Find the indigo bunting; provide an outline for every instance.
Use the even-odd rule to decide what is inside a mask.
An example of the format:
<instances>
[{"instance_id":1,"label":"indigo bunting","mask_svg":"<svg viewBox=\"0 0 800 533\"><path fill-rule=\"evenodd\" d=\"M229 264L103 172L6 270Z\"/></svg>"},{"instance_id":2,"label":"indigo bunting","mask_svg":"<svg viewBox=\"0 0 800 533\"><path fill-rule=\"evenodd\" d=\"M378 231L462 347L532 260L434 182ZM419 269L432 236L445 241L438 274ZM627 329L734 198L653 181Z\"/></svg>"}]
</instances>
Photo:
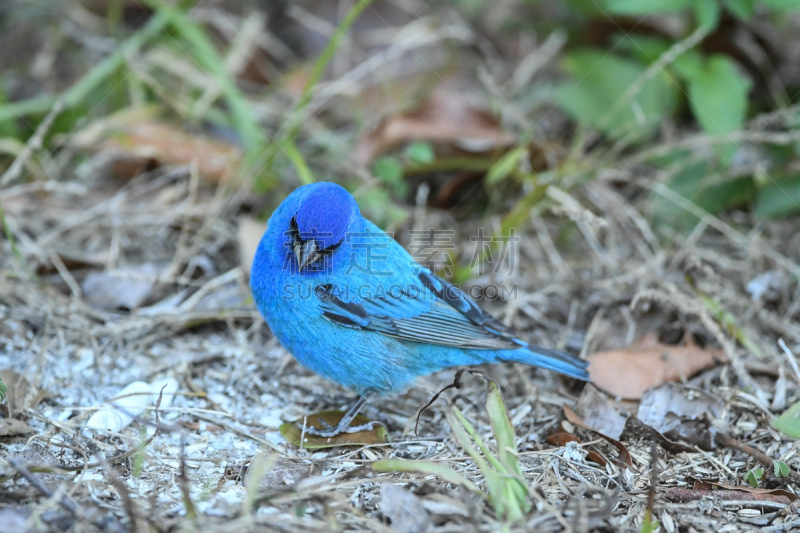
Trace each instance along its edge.
<instances>
[{"instance_id":1,"label":"indigo bunting","mask_svg":"<svg viewBox=\"0 0 800 533\"><path fill-rule=\"evenodd\" d=\"M349 426L369 395L402 390L416 377L454 366L506 362L517 362L549 369L582 380L589 380L586 361L558 351L533 346L518 338L514 331L478 307L465 293L416 262L394 239L362 216L354 197L338 184L322 182L302 186L290 194L272 214L255 256L251 270L250 285L257 307L282 345L303 365L360 395L337 426L321 429L310 428L306 431L324 437L367 428Z\"/></svg>"}]
</instances>

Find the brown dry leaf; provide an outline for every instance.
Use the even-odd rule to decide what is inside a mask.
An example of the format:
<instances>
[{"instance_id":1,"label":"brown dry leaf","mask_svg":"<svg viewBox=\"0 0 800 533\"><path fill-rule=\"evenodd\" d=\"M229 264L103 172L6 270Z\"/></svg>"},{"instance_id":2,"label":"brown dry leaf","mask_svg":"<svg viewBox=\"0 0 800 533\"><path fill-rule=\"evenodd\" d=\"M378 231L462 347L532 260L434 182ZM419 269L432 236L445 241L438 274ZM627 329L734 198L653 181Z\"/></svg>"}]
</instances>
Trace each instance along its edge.
<instances>
[{"instance_id":1,"label":"brown dry leaf","mask_svg":"<svg viewBox=\"0 0 800 533\"><path fill-rule=\"evenodd\" d=\"M0 419L0 437L9 437L22 435L31 433L34 431L29 425L22 421L14 419Z\"/></svg>"},{"instance_id":2,"label":"brown dry leaf","mask_svg":"<svg viewBox=\"0 0 800 533\"><path fill-rule=\"evenodd\" d=\"M569 407L565 405L563 408L565 416L570 423L592 432L603 438L617 448L619 455L619 460L629 467L633 467L633 463L630 454L624 444L619 441L591 428Z\"/></svg>"},{"instance_id":3,"label":"brown dry leaf","mask_svg":"<svg viewBox=\"0 0 800 533\"><path fill-rule=\"evenodd\" d=\"M710 498L721 500L748 501L752 502L767 501L789 505L798 500L797 496L788 491L780 489L767 489L727 485L719 483L695 482L695 486L691 489L670 489L664 496L667 501L678 503L682 503Z\"/></svg>"},{"instance_id":4,"label":"brown dry leaf","mask_svg":"<svg viewBox=\"0 0 800 533\"><path fill-rule=\"evenodd\" d=\"M197 134L188 133L173 125L157 121L155 117L157 113L152 107L141 110L122 112L95 123L74 135L71 141L75 148L103 154L108 160L104 161L113 176L122 179L128 179L145 170L164 165L186 165L195 162L200 175L214 182L224 181L233 176L242 158L242 151L237 147L225 142Z\"/></svg>"},{"instance_id":5,"label":"brown dry leaf","mask_svg":"<svg viewBox=\"0 0 800 533\"><path fill-rule=\"evenodd\" d=\"M452 145L467 152L483 152L499 147L507 147L515 144L515 138L503 130L498 120L489 112L477 108L456 95L448 94L443 91L436 91L415 110L387 117L373 131L362 137L352 154L356 162L365 165L374 160L377 156L398 146L411 141L427 141Z\"/></svg>"},{"instance_id":6,"label":"brown dry leaf","mask_svg":"<svg viewBox=\"0 0 800 533\"><path fill-rule=\"evenodd\" d=\"M714 480L706 479L691 478L687 476L687 481L693 481L693 489L698 490L729 490L742 491L753 494L762 495L773 495L784 496L788 498L793 502L798 500L798 495L783 489L771 489L747 486L737 486L719 482Z\"/></svg>"},{"instance_id":7,"label":"brown dry leaf","mask_svg":"<svg viewBox=\"0 0 800 533\"><path fill-rule=\"evenodd\" d=\"M340 446L356 445L361 446L388 443L388 433L386 428L382 423L373 423L373 429L350 433L339 434L333 437L323 437L307 434L303 435L302 429L305 421L306 427L313 427L321 430L326 428L325 426L335 427L341 420L346 412L333 410L314 413L295 421L282 424L279 429L284 438L293 445L300 447L302 435L304 449L319 449ZM352 421L351 426L359 426L371 422L366 417L359 415Z\"/></svg>"},{"instance_id":8,"label":"brown dry leaf","mask_svg":"<svg viewBox=\"0 0 800 533\"><path fill-rule=\"evenodd\" d=\"M240 264L243 271L249 277L250 271L257 248L266 229L266 223L249 217L240 217L238 227L238 236Z\"/></svg>"},{"instance_id":9,"label":"brown dry leaf","mask_svg":"<svg viewBox=\"0 0 800 533\"><path fill-rule=\"evenodd\" d=\"M576 414L592 429L610 437L615 439L619 439L625 425L626 418L620 414L603 393L591 384L588 384L583 390L575 409Z\"/></svg>"},{"instance_id":10,"label":"brown dry leaf","mask_svg":"<svg viewBox=\"0 0 800 533\"><path fill-rule=\"evenodd\" d=\"M721 350L701 348L694 344L688 337L685 345L666 345L659 342L652 333L626 348L611 350L593 354L590 358L589 372L593 383L600 388L615 396L628 399L639 399L648 389L669 381L677 381L683 378L688 378L700 371L712 366L718 361L726 360Z\"/></svg>"}]
</instances>

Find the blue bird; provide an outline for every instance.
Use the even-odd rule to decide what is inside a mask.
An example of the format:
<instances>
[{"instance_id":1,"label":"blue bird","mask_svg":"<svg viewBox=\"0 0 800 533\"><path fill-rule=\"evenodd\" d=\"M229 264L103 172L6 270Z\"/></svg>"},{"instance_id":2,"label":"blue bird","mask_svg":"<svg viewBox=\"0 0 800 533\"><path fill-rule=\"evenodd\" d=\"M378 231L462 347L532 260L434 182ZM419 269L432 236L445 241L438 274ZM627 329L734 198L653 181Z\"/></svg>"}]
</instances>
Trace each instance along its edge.
<instances>
[{"instance_id":1,"label":"blue bird","mask_svg":"<svg viewBox=\"0 0 800 533\"><path fill-rule=\"evenodd\" d=\"M279 341L303 366L358 393L359 397L337 426L306 431L324 437L367 428L349 426L369 395L382 394L404 389L414 378L454 366L507 362L517 362L549 369L580 380L589 380L586 361L558 351L533 346L518 338L514 331L478 307L465 293L419 264L393 238L362 216L354 197L338 184L323 182L302 186L290 194L272 214L255 256L249 283L258 308Z\"/></svg>"}]
</instances>

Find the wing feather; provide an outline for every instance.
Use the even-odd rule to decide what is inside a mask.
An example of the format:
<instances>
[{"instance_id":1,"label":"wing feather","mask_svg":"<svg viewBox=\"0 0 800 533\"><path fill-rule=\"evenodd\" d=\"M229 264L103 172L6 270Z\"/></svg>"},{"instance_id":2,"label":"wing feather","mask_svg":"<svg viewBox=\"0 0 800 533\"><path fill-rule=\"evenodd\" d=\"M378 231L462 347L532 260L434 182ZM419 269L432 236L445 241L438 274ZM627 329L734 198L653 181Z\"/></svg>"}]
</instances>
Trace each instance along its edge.
<instances>
[{"instance_id":1,"label":"wing feather","mask_svg":"<svg viewBox=\"0 0 800 533\"><path fill-rule=\"evenodd\" d=\"M514 332L495 318L479 308L472 299L455 286L423 269L418 276L419 285L413 291L399 290L370 299L347 301L339 297L334 286L329 284L317 286L315 292L319 300L323 316L341 326L374 331L393 337L408 341L471 349L514 349L527 346L525 342L517 338Z\"/></svg>"}]
</instances>

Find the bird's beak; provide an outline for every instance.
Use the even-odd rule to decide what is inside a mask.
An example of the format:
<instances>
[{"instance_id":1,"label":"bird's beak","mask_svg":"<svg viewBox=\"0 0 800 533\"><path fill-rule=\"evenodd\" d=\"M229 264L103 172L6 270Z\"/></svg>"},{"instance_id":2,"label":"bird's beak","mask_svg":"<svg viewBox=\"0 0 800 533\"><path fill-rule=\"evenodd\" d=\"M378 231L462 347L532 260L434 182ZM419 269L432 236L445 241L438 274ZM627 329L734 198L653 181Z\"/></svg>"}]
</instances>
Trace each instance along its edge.
<instances>
[{"instance_id":1,"label":"bird's beak","mask_svg":"<svg viewBox=\"0 0 800 533\"><path fill-rule=\"evenodd\" d=\"M315 262L319 257L319 250L316 242L313 238L303 242L297 242L294 246L294 251L300 271L301 272L309 265Z\"/></svg>"}]
</instances>

